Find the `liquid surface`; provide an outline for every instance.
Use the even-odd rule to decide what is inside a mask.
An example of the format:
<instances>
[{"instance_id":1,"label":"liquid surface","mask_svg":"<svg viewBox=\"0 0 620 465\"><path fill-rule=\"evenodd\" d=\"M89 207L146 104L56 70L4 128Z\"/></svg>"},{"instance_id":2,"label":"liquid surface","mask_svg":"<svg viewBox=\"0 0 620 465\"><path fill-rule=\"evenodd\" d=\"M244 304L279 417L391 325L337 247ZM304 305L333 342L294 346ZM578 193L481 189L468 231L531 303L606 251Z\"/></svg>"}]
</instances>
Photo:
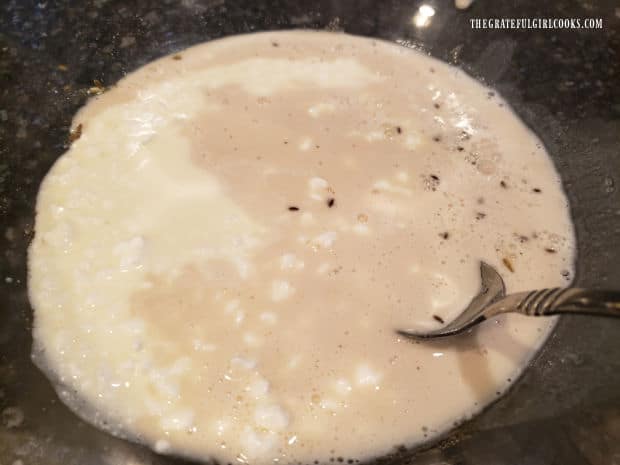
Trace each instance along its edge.
<instances>
[{"instance_id":1,"label":"liquid surface","mask_svg":"<svg viewBox=\"0 0 620 465\"><path fill-rule=\"evenodd\" d=\"M479 260L489 262L502 273L508 292L562 285L572 276L575 244L565 196L558 177L541 144L496 95L456 69L404 47L340 34L309 32L280 32L239 36L201 45L144 66L83 108L74 119L74 141L43 182L38 200L35 237L30 250L30 295L35 311L35 361L56 381L61 398L79 414L104 428L151 445L155 450L229 462L255 463L360 460L435 437L497 397L520 373L551 328L553 320L503 316L462 338L417 344L397 337L396 328L434 328L456 316L479 290Z\"/></svg>"}]
</instances>

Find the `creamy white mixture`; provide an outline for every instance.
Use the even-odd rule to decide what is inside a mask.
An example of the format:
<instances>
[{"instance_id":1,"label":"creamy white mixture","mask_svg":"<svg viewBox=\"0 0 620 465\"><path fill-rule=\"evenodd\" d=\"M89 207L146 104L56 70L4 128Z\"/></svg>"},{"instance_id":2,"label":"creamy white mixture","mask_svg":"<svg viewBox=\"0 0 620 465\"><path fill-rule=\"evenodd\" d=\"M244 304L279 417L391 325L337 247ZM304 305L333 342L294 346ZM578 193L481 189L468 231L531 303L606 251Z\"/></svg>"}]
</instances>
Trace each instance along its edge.
<instances>
[{"instance_id":1,"label":"creamy white mixture","mask_svg":"<svg viewBox=\"0 0 620 465\"><path fill-rule=\"evenodd\" d=\"M552 320L512 316L498 318L465 337L418 344L398 337L393 330L413 326L434 328L456 316L479 289L479 260L485 260L501 271L509 292L566 284L572 273L575 243L565 197L558 177L540 142L493 93L456 69L405 47L341 34L310 32L279 32L239 36L200 45L143 67L82 109L74 120L75 141L46 177L37 200L36 235L30 250L30 297L35 310L35 359L58 384L61 397L79 414L102 427L150 444L155 450L229 462L253 463L358 460L433 438L490 402L519 375L552 326Z\"/></svg>"}]
</instances>

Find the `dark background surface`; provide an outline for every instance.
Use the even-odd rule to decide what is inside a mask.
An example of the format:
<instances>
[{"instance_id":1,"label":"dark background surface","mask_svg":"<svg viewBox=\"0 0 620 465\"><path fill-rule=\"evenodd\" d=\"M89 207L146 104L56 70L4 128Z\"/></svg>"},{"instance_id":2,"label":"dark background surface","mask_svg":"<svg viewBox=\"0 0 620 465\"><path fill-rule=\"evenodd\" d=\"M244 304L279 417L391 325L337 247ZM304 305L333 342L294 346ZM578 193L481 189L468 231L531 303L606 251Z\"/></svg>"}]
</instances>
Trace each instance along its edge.
<instances>
[{"instance_id":1,"label":"dark background surface","mask_svg":"<svg viewBox=\"0 0 620 465\"><path fill-rule=\"evenodd\" d=\"M579 244L578 285L620 288L620 3L616 1L516 1L478 0L466 11L457 10L450 1L427 0L438 11L427 28L414 27L411 20L422 1L330 1L120 0L66 1L0 0L0 276L0 465L100 465L181 464L182 460L158 456L145 449L102 433L77 418L58 401L52 386L29 360L32 317L26 294L26 249L32 234L34 205L38 184L55 159L65 151L71 115L88 99L87 90L96 78L108 86L144 63L199 42L237 33L290 28L331 29L392 40L399 40L459 66L498 90L544 141L561 174L571 203ZM381 462L447 465L620 465L620 320L578 318L564 319L530 369L500 401L432 447L397 453ZM470 27L469 19L486 17L573 18L603 18L603 30L477 30Z\"/></svg>"}]
</instances>

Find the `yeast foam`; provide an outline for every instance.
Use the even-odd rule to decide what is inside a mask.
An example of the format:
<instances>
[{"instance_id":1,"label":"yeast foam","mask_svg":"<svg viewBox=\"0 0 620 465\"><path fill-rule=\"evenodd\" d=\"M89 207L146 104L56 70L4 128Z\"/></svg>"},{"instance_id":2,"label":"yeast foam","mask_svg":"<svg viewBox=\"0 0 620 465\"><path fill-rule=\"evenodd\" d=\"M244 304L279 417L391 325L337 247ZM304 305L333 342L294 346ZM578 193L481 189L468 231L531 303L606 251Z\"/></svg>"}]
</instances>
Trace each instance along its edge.
<instances>
[{"instance_id":1,"label":"yeast foam","mask_svg":"<svg viewBox=\"0 0 620 465\"><path fill-rule=\"evenodd\" d=\"M539 140L494 93L459 70L416 51L385 42L335 33L288 31L237 36L200 45L141 67L78 112L72 125L78 137L45 178L38 196L35 237L29 252L29 294L35 310L35 360L56 383L61 398L82 417L112 432L148 444L159 452L234 463L358 461L432 439L489 404L518 377L553 326L553 320L503 316L458 339L416 344L396 336L395 329L412 326L434 328L455 317L478 291L480 259L500 270L510 292L567 284L573 272L575 241L566 198L551 160Z\"/></svg>"}]
</instances>

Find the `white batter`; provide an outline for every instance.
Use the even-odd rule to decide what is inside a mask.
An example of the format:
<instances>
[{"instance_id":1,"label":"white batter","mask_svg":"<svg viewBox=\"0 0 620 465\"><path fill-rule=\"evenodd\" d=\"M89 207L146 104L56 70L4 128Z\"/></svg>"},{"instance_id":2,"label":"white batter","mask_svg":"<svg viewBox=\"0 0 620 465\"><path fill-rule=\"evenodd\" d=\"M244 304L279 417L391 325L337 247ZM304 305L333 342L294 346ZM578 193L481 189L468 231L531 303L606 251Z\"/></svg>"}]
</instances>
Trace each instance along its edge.
<instances>
[{"instance_id":1,"label":"white batter","mask_svg":"<svg viewBox=\"0 0 620 465\"><path fill-rule=\"evenodd\" d=\"M279 32L239 36L204 44L144 66L81 110L74 120L75 140L46 177L37 200L36 235L30 250L30 297L35 310L35 359L58 383L60 395L79 414L112 431L149 444L158 451L253 464L363 459L434 437L496 398L521 372L552 326L552 320L502 316L467 337L417 344L397 337L393 330L415 326L433 328L457 315L479 289L479 260L486 260L502 273L509 292L566 284L572 273L575 243L566 200L558 177L539 140L489 90L452 67L400 46L341 34L310 32Z\"/></svg>"}]
</instances>

